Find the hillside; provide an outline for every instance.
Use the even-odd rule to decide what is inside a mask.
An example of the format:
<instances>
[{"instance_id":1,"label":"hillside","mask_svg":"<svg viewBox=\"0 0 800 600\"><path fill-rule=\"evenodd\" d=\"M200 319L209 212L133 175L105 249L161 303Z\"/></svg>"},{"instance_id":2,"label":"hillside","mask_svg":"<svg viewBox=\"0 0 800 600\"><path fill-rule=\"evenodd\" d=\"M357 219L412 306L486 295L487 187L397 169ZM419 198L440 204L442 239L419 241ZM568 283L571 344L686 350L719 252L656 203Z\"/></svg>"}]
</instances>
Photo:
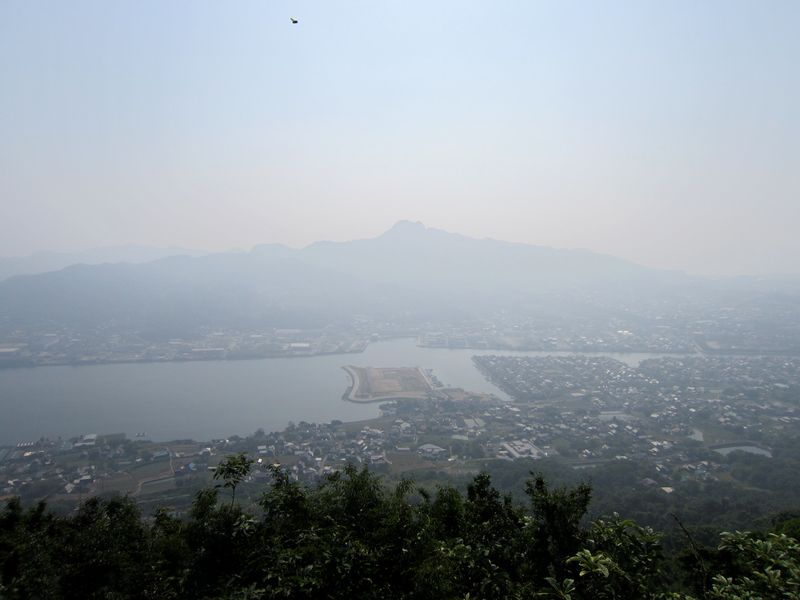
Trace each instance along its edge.
<instances>
[{"instance_id":1,"label":"hillside","mask_svg":"<svg viewBox=\"0 0 800 600\"><path fill-rule=\"evenodd\" d=\"M10 278L0 283L0 323L16 327L46 320L55 324L98 326L111 323L134 328L167 326L174 330L205 326L317 326L334 319L366 314L379 318L402 314L428 319L444 314L455 317L475 311L550 304L566 311L569 304L584 305L582 297L594 293L616 295L646 294L686 284L691 279L679 274L645 268L623 260L582 250L564 250L466 237L402 221L378 238L345 242L318 242L297 251L280 245L258 246L249 252L217 254L197 257L177 256L140 264L75 265L56 272Z\"/></svg>"},{"instance_id":2,"label":"hillside","mask_svg":"<svg viewBox=\"0 0 800 600\"><path fill-rule=\"evenodd\" d=\"M486 474L478 474L463 491L444 485L433 491L405 481L390 489L368 471L349 466L310 489L296 482L277 464L265 469L243 454L227 456L215 469L218 486L198 492L188 515L176 516L166 507L145 520L130 498L90 499L68 517L56 516L41 505L26 509L14 498L0 512L0 595L4 598L217 598L236 599L301 598L422 599L510 598L588 599L795 598L800 581L800 546L782 530L797 530L797 518L785 524L778 534L721 533L717 547L690 545L665 558L660 534L615 515L587 523L584 517L591 497L591 487L552 488L538 475L525 482L526 504L518 504L500 493ZM246 497L241 489L253 473L263 482L257 495Z\"/></svg>"},{"instance_id":3,"label":"hillside","mask_svg":"<svg viewBox=\"0 0 800 600\"><path fill-rule=\"evenodd\" d=\"M200 256L206 253L182 248L164 248L132 245L90 249L79 252L40 252L25 256L13 257L0 257L0 281L18 275L29 275L55 271L77 264L96 265L114 263L142 263L149 262L170 256Z\"/></svg>"}]
</instances>

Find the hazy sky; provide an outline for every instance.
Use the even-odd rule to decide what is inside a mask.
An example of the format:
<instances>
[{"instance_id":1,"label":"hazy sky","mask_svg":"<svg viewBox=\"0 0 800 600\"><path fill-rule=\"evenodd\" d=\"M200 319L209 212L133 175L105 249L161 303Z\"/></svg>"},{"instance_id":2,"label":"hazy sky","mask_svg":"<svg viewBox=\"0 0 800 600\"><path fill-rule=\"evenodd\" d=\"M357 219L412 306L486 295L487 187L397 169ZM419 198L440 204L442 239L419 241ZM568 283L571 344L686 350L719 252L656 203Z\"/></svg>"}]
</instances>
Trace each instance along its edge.
<instances>
[{"instance_id":1,"label":"hazy sky","mask_svg":"<svg viewBox=\"0 0 800 600\"><path fill-rule=\"evenodd\" d=\"M7 0L0 2L0 256L128 243L223 249L275 241L297 246L319 239L340 240L375 236L402 218L465 234L562 247L584 247L653 265L712 275L800 271L800 2L795 0L575 2L493 1L211 1Z\"/></svg>"}]
</instances>

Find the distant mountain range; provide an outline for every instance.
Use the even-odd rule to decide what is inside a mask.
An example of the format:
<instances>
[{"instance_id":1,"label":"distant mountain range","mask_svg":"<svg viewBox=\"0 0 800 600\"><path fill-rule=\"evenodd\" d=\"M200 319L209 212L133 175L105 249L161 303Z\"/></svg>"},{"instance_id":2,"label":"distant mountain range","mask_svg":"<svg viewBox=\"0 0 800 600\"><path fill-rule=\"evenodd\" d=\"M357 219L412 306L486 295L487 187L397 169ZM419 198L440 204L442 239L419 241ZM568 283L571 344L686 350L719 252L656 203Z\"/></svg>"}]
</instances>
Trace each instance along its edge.
<instances>
[{"instance_id":1,"label":"distant mountain range","mask_svg":"<svg viewBox=\"0 0 800 600\"><path fill-rule=\"evenodd\" d=\"M476 239L424 226L420 222L401 221L377 238L340 243L334 242L318 242L292 253L298 260L320 267L361 276L371 280L428 290L435 288L475 289L490 284L508 291L536 291L574 285L581 286L655 279L683 282L687 276L677 273L653 270L621 259L584 250L566 250L486 239ZM253 252L287 256L285 247L263 246L255 248Z\"/></svg>"},{"instance_id":2,"label":"distant mountain range","mask_svg":"<svg viewBox=\"0 0 800 600\"><path fill-rule=\"evenodd\" d=\"M0 283L0 324L17 326L46 322L79 326L110 324L121 327L163 329L172 332L198 327L313 326L362 313L380 318L401 315L420 319L459 315L529 305L548 305L563 310L586 305L586 297L615 295L652 294L698 282L684 274L646 268L624 260L583 250L566 250L466 237L403 220L377 238L343 242L318 242L298 250L279 245L256 246L252 251L190 256L170 256L151 261L129 260L112 264L81 264L46 273L13 277Z\"/></svg>"},{"instance_id":3,"label":"distant mountain range","mask_svg":"<svg viewBox=\"0 0 800 600\"><path fill-rule=\"evenodd\" d=\"M0 281L16 275L28 275L56 271L77 264L85 264L92 265L110 263L144 263L175 255L198 256L207 253L180 248L164 248L130 245L125 246L98 248L74 253L42 252L20 257L0 257Z\"/></svg>"}]
</instances>

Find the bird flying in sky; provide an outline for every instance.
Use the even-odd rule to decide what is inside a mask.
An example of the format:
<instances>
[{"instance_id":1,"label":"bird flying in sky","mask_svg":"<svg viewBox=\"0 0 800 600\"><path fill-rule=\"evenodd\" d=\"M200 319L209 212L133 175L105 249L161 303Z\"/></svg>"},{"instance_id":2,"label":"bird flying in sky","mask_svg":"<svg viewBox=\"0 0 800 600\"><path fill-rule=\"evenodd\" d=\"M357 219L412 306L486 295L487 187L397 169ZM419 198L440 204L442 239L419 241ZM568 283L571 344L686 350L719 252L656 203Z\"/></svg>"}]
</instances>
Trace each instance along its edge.
<instances>
[{"instance_id":1,"label":"bird flying in sky","mask_svg":"<svg viewBox=\"0 0 800 600\"><path fill-rule=\"evenodd\" d=\"M293 17L289 17L292 24L297 24L299 20Z\"/></svg>"}]
</instances>

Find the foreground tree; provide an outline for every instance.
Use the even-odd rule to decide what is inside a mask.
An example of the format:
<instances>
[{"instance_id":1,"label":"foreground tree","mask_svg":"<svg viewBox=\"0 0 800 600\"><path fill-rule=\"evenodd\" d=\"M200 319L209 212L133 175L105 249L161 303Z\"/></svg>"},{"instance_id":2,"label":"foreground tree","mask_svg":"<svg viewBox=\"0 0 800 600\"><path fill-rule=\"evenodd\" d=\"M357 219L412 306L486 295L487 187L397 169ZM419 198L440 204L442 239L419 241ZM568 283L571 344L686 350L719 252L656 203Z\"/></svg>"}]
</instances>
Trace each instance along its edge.
<instances>
[{"instance_id":1,"label":"foreground tree","mask_svg":"<svg viewBox=\"0 0 800 600\"><path fill-rule=\"evenodd\" d=\"M248 458L244 452L230 456L222 460L215 469L213 477L216 480L223 480L222 486L231 490L231 506L233 506L235 499L235 494L237 486L250 475L254 463L253 459Z\"/></svg>"},{"instance_id":2,"label":"foreground tree","mask_svg":"<svg viewBox=\"0 0 800 600\"><path fill-rule=\"evenodd\" d=\"M526 509L500 493L485 473L475 477L464 494L447 485L434 491L417 488L407 480L391 489L365 468L348 467L312 487L301 485L277 465L269 468L272 479L255 507L245 508L235 501L236 488L245 481L254 464L244 455L235 455L222 462L217 476L231 492L231 502L220 500L217 487L199 492L187 517L179 518L164 509L145 520L131 499L89 500L74 514L62 518L49 512L43 504L24 509L18 500L9 501L0 513L0 598L208 599L339 598L400 599L559 598L563 600L634 598L691 598L666 576L659 535L617 515L584 523L591 492L588 486L552 489L541 476L534 476L525 487L531 502ZM800 598L800 549L796 540L782 534L765 535L725 533L717 550L705 554L703 585L695 597L723 600L738 598Z\"/></svg>"},{"instance_id":3,"label":"foreground tree","mask_svg":"<svg viewBox=\"0 0 800 600\"><path fill-rule=\"evenodd\" d=\"M719 550L729 553L734 559L727 572L715 575L712 580L713 584L709 597L720 600L749 599L777 597L794 600L800 600L800 545L798 541L783 534L769 534L763 538L747 532L723 533Z\"/></svg>"}]
</instances>

